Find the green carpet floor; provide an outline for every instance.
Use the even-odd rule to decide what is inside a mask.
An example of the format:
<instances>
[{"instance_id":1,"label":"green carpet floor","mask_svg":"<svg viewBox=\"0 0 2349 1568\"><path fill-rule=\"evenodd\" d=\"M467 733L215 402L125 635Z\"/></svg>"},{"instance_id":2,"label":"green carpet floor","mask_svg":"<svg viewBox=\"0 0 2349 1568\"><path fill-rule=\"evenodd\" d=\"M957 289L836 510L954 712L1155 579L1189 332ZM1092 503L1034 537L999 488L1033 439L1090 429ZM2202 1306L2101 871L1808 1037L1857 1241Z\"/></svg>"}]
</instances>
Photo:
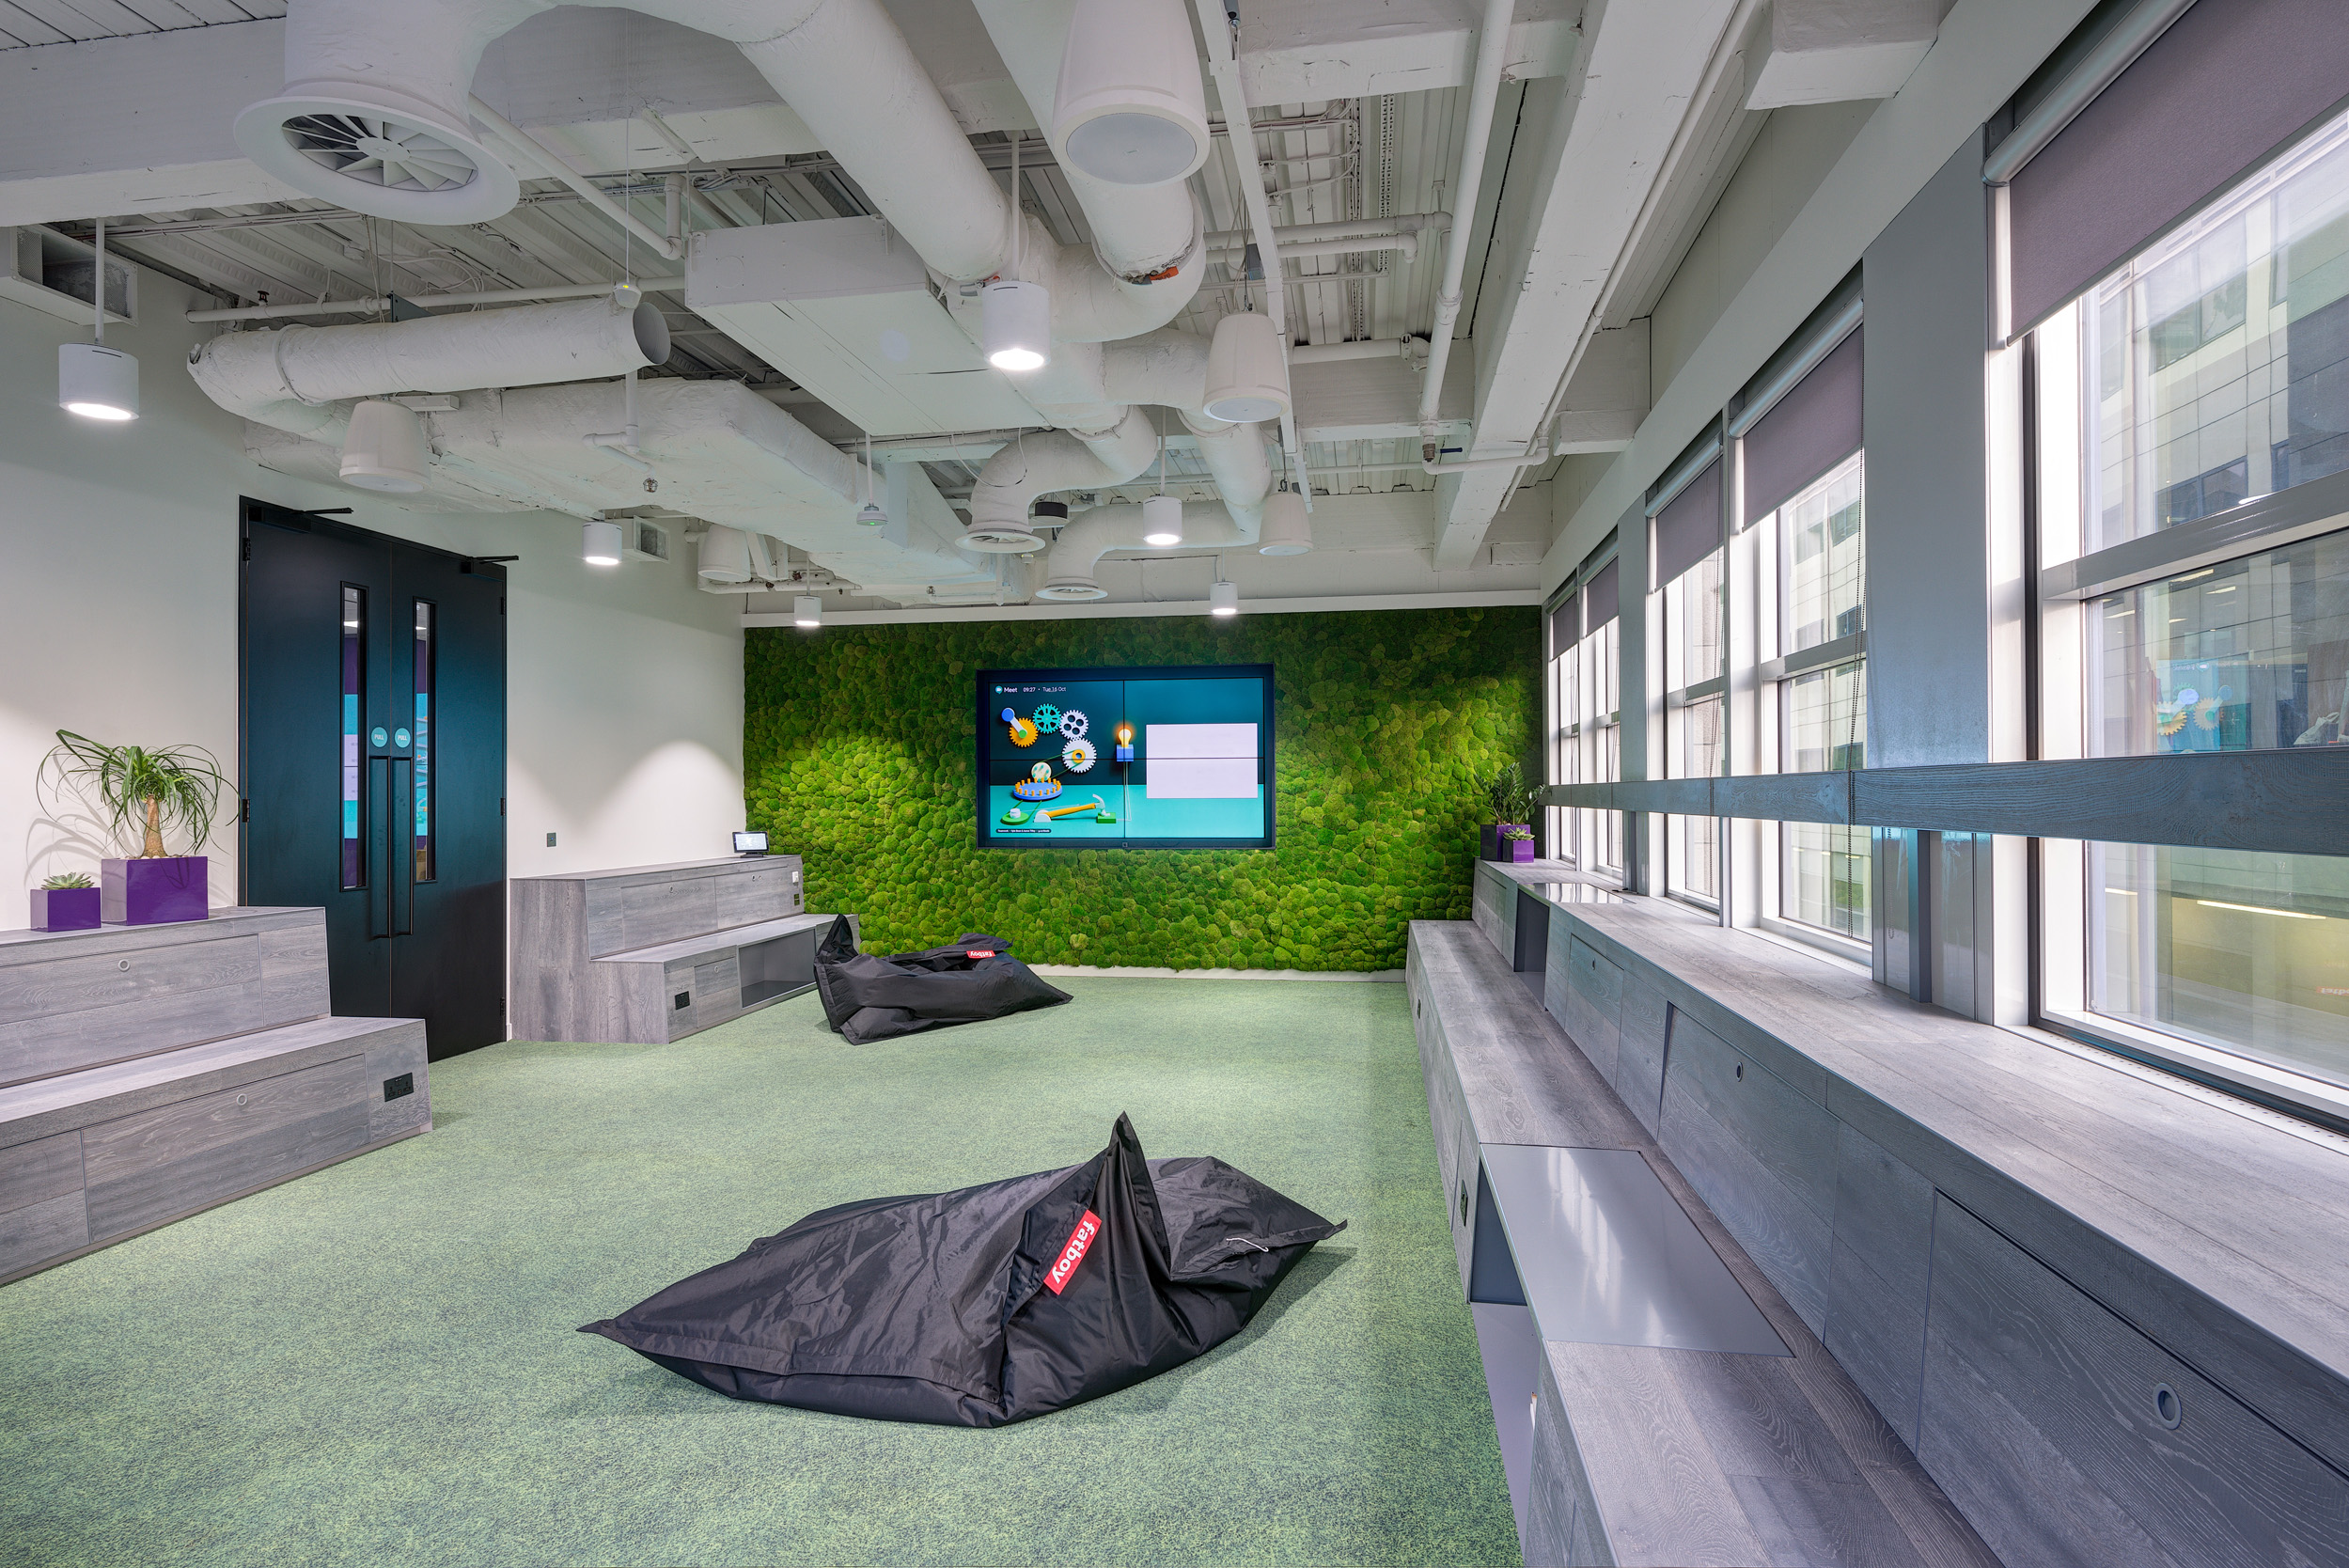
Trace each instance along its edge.
<instances>
[{"instance_id":1,"label":"green carpet floor","mask_svg":"<svg viewBox=\"0 0 2349 1568\"><path fill-rule=\"evenodd\" d=\"M0 1562L53 1564L985 1564L1516 1563L1517 1545L1468 1310L1461 1300L1403 988L1394 984L1075 979L1069 1007L855 1049L826 1034L811 995L666 1047L508 1043L434 1065L435 1131L0 1289ZM860 1197L949 1188L1089 1158L1125 1109L1152 1156L1214 1153L1351 1227L1306 1259L1247 1333L1196 1363L1096 1403L993 1432L871 1422L724 1400L575 1326L614 1312L812 1210Z\"/></svg>"}]
</instances>

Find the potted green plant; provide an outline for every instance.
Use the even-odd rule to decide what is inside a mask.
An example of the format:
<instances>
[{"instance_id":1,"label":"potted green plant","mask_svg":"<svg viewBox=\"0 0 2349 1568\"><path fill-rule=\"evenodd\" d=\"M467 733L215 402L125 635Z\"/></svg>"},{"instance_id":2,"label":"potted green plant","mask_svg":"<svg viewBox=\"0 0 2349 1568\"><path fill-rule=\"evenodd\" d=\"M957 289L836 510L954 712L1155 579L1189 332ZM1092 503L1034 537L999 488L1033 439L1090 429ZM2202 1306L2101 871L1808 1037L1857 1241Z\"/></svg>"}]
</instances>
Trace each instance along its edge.
<instances>
[{"instance_id":1,"label":"potted green plant","mask_svg":"<svg viewBox=\"0 0 2349 1568\"><path fill-rule=\"evenodd\" d=\"M104 810L108 826L117 839L142 838L138 855L102 860L100 911L105 923L146 924L207 918L207 858L200 852L210 836L221 792L228 783L211 752L186 745L156 749L110 745L61 729L52 759L66 778L86 784ZM192 853L174 856L165 846L165 831L185 832Z\"/></svg>"},{"instance_id":2,"label":"potted green plant","mask_svg":"<svg viewBox=\"0 0 2349 1568\"><path fill-rule=\"evenodd\" d=\"M86 873L74 872L51 876L31 893L31 930L52 932L96 929L101 923L101 892Z\"/></svg>"},{"instance_id":3,"label":"potted green plant","mask_svg":"<svg viewBox=\"0 0 2349 1568\"><path fill-rule=\"evenodd\" d=\"M1514 855L1503 837L1511 828L1526 834L1529 840L1534 808L1533 791L1525 776L1521 764L1513 760L1497 769L1483 784L1483 793L1492 819L1480 826L1480 858L1495 861L1533 858L1531 855Z\"/></svg>"},{"instance_id":4,"label":"potted green plant","mask_svg":"<svg viewBox=\"0 0 2349 1568\"><path fill-rule=\"evenodd\" d=\"M1537 858L1537 839L1528 826L1510 823L1500 834L1500 846L1503 852L1501 858L1511 863L1526 863Z\"/></svg>"}]
</instances>

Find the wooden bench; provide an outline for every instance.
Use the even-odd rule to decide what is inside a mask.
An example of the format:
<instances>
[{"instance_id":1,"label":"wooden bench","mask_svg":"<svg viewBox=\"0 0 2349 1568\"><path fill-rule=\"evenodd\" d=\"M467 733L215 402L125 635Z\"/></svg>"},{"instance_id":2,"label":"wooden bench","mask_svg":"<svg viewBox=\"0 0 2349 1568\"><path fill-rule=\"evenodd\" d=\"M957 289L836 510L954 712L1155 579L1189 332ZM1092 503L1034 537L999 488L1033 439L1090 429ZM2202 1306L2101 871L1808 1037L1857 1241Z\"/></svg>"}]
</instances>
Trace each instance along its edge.
<instances>
[{"instance_id":1,"label":"wooden bench","mask_svg":"<svg viewBox=\"0 0 2349 1568\"><path fill-rule=\"evenodd\" d=\"M1527 1564L1817 1565L1821 1568L1989 1568L1997 1561L1813 1332L1703 1201L1609 1082L1562 1030L1475 923L1414 922L1405 976L1428 1087L1433 1130L1465 1293L1472 1303Z\"/></svg>"},{"instance_id":2,"label":"wooden bench","mask_svg":"<svg viewBox=\"0 0 2349 1568\"><path fill-rule=\"evenodd\" d=\"M329 1017L323 911L230 908L204 921L70 933L0 932L0 1283L24 1276L183 1216L431 1129L424 1024L415 1020Z\"/></svg>"},{"instance_id":3,"label":"wooden bench","mask_svg":"<svg viewBox=\"0 0 2349 1568\"><path fill-rule=\"evenodd\" d=\"M804 911L799 856L775 855L551 875L513 882L513 1027L517 1039L665 1044L799 993L813 985L814 950L836 917Z\"/></svg>"}]
</instances>

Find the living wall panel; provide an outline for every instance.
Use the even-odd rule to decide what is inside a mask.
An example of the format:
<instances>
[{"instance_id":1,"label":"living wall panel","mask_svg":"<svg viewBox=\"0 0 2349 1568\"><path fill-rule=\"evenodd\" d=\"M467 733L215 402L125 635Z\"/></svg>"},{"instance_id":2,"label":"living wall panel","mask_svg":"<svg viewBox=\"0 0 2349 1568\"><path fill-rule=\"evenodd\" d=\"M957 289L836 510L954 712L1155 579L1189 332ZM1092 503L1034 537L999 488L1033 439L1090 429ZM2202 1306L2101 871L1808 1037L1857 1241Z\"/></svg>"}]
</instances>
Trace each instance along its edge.
<instances>
[{"instance_id":1,"label":"living wall panel","mask_svg":"<svg viewBox=\"0 0 2349 1568\"><path fill-rule=\"evenodd\" d=\"M1467 918L1480 805L1476 781L1505 761L1535 755L1542 692L1540 613L1533 606L1245 616L1233 624L1186 618L753 629L745 634L745 790L749 824L805 858L808 906L858 911L869 950L903 950L981 930L1006 937L1029 961L1103 965L1381 970L1402 966L1408 920ZM1269 850L978 849L976 844L972 680L979 668L1241 664L1275 666L1277 846Z\"/></svg>"}]
</instances>

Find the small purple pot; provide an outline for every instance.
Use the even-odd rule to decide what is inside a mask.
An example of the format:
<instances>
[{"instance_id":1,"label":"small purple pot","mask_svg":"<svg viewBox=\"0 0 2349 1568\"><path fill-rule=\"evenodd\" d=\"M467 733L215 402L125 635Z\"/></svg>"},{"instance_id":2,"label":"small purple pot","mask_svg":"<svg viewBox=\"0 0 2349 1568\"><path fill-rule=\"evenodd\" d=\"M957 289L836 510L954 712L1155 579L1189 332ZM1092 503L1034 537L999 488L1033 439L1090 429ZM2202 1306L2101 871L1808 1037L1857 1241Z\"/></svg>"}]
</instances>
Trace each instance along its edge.
<instances>
[{"instance_id":1,"label":"small purple pot","mask_svg":"<svg viewBox=\"0 0 2349 1568\"><path fill-rule=\"evenodd\" d=\"M1511 863L1527 863L1537 858L1537 841L1532 839L1503 840L1508 852Z\"/></svg>"},{"instance_id":2,"label":"small purple pot","mask_svg":"<svg viewBox=\"0 0 2349 1568\"><path fill-rule=\"evenodd\" d=\"M31 892L31 930L56 932L97 929L101 923L101 889L96 887L36 889Z\"/></svg>"},{"instance_id":3,"label":"small purple pot","mask_svg":"<svg viewBox=\"0 0 2349 1568\"><path fill-rule=\"evenodd\" d=\"M1508 841L1501 839L1500 835L1513 826L1529 828L1529 824L1496 823L1480 824L1480 858L1487 861L1505 862L1513 859Z\"/></svg>"},{"instance_id":4,"label":"small purple pot","mask_svg":"<svg viewBox=\"0 0 2349 1568\"><path fill-rule=\"evenodd\" d=\"M102 861L102 917L105 923L141 925L206 919L208 916L208 859L204 856L109 859Z\"/></svg>"}]
</instances>

